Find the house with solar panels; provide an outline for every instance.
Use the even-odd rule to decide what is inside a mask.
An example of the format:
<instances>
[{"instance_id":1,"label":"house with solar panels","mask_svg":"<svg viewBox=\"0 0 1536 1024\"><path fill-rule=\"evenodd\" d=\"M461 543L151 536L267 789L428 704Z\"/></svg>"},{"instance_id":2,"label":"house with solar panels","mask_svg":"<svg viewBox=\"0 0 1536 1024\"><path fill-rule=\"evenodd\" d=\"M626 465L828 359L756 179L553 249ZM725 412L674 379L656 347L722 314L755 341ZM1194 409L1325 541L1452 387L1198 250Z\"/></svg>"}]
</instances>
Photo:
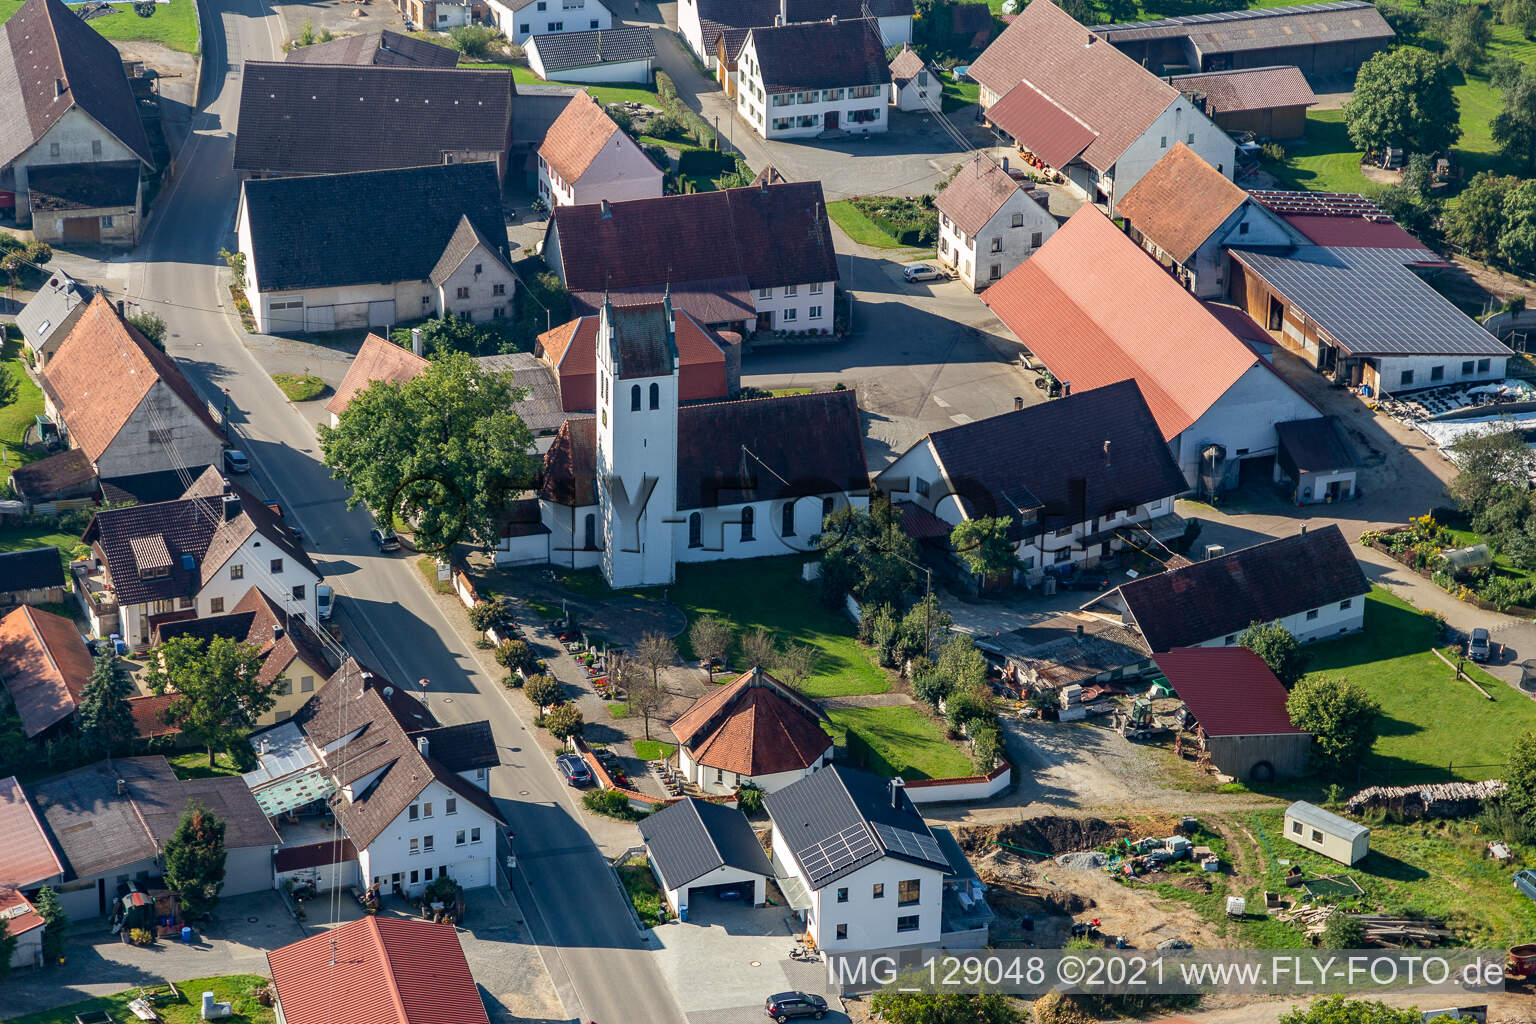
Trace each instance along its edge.
<instances>
[{"instance_id":1,"label":"house with solar panels","mask_svg":"<svg viewBox=\"0 0 1536 1024\"><path fill-rule=\"evenodd\" d=\"M907 796L902 778L888 779L835 764L765 797L764 804L772 823L771 862L781 890L809 938L822 950L837 952L905 947L979 948L987 944L992 914L980 882L951 834L928 825Z\"/></svg>"}]
</instances>

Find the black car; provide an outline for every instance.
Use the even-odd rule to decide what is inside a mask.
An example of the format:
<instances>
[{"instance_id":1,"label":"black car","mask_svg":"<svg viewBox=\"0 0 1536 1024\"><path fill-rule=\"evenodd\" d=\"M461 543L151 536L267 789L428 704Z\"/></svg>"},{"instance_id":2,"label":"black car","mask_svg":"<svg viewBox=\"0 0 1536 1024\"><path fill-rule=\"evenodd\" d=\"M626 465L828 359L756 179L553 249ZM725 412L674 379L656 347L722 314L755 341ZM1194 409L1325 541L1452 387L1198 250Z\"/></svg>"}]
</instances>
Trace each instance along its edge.
<instances>
[{"instance_id":1,"label":"black car","mask_svg":"<svg viewBox=\"0 0 1536 1024\"><path fill-rule=\"evenodd\" d=\"M593 778L590 770L583 759L573 754L562 754L557 759L557 766L562 775L570 786L579 788L593 784Z\"/></svg>"},{"instance_id":2,"label":"black car","mask_svg":"<svg viewBox=\"0 0 1536 1024\"><path fill-rule=\"evenodd\" d=\"M809 1017L820 1020L824 1017L828 1008L827 1001L818 995L795 991L788 991L769 996L765 1002L766 1015L781 1024L793 1018Z\"/></svg>"}]
</instances>

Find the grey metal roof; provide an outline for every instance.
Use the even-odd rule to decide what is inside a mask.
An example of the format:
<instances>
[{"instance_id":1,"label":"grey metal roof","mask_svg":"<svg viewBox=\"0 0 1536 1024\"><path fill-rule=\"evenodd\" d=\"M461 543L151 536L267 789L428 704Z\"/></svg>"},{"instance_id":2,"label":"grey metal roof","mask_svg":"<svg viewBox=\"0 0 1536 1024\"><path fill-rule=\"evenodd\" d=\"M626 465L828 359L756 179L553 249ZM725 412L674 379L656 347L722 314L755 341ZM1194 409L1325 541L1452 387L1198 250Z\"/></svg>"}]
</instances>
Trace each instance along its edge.
<instances>
[{"instance_id":1,"label":"grey metal roof","mask_svg":"<svg viewBox=\"0 0 1536 1024\"><path fill-rule=\"evenodd\" d=\"M569 69L650 59L656 56L654 40L649 29L617 29L564 32L536 35L529 41L528 48L535 49L546 72L552 75Z\"/></svg>"},{"instance_id":2,"label":"grey metal roof","mask_svg":"<svg viewBox=\"0 0 1536 1024\"><path fill-rule=\"evenodd\" d=\"M949 862L951 875L958 880L979 879L979 876L968 860L949 828L945 827L932 827L931 830L940 848Z\"/></svg>"},{"instance_id":3,"label":"grey metal roof","mask_svg":"<svg viewBox=\"0 0 1536 1024\"><path fill-rule=\"evenodd\" d=\"M49 279L17 315L16 321L28 346L35 351L41 349L53 334L65 326L66 320L72 323L71 315L88 303L95 291L91 286L83 285L61 270L53 270Z\"/></svg>"},{"instance_id":4,"label":"grey metal roof","mask_svg":"<svg viewBox=\"0 0 1536 1024\"><path fill-rule=\"evenodd\" d=\"M1307 26L1321 18L1362 17L1344 13L1368 11L1373 16L1371 29L1380 18L1370 0L1334 0L1332 2L1246 10L1235 10L1203 13L1141 22L1117 23L1091 26L1089 30L1115 42L1198 34L1203 30L1234 28L1245 22L1243 31L1251 31L1255 21L1272 21ZM1294 42L1312 42L1312 37L1304 31ZM1328 38L1354 38L1329 31ZM1385 34L1390 37L1392 33L1388 27Z\"/></svg>"},{"instance_id":5,"label":"grey metal roof","mask_svg":"<svg viewBox=\"0 0 1536 1024\"><path fill-rule=\"evenodd\" d=\"M1369 828L1304 801L1297 801L1288 807L1285 815L1287 819L1294 819L1305 825L1319 829L1328 834L1351 842L1361 835L1369 835Z\"/></svg>"},{"instance_id":6,"label":"grey metal roof","mask_svg":"<svg viewBox=\"0 0 1536 1024\"><path fill-rule=\"evenodd\" d=\"M949 873L949 861L903 789L898 787L893 801L890 781L870 773L832 765L765 797L765 806L775 827L811 887L818 889L887 855Z\"/></svg>"},{"instance_id":7,"label":"grey metal roof","mask_svg":"<svg viewBox=\"0 0 1536 1024\"><path fill-rule=\"evenodd\" d=\"M654 864L668 889L680 889L697 879L725 865L771 878L773 869L746 816L736 809L692 798L686 798L643 819L640 824L640 832Z\"/></svg>"},{"instance_id":8,"label":"grey metal roof","mask_svg":"<svg viewBox=\"0 0 1536 1024\"><path fill-rule=\"evenodd\" d=\"M1425 250L1303 246L1283 252L1233 248L1232 255L1313 320L1349 354L1358 356L1383 355L1509 356L1510 350L1431 287L1408 267L1425 262Z\"/></svg>"},{"instance_id":9,"label":"grey metal roof","mask_svg":"<svg viewBox=\"0 0 1536 1024\"><path fill-rule=\"evenodd\" d=\"M566 419L558 383L551 369L529 353L507 353L495 355L476 357L476 362L486 369L496 372L511 371L514 387L528 389L525 397L514 403L514 410L534 434L553 434Z\"/></svg>"}]
</instances>

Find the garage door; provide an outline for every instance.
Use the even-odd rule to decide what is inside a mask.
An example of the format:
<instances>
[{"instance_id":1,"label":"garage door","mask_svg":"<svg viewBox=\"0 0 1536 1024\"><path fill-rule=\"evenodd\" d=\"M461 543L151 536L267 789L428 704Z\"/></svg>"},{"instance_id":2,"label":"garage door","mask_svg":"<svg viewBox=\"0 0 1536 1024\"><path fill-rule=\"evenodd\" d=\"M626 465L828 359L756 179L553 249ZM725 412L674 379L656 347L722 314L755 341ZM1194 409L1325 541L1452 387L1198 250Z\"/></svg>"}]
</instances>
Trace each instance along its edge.
<instances>
[{"instance_id":1,"label":"garage door","mask_svg":"<svg viewBox=\"0 0 1536 1024\"><path fill-rule=\"evenodd\" d=\"M268 300L268 311L266 320L268 333L276 334L287 333L303 333L305 329L305 305L303 297Z\"/></svg>"},{"instance_id":2,"label":"garage door","mask_svg":"<svg viewBox=\"0 0 1536 1024\"><path fill-rule=\"evenodd\" d=\"M389 327L395 322L395 304L393 300L370 302L368 311L370 327Z\"/></svg>"},{"instance_id":3,"label":"garage door","mask_svg":"<svg viewBox=\"0 0 1536 1024\"><path fill-rule=\"evenodd\" d=\"M308 330L312 332L324 332L334 330L335 326L334 306L318 306L309 308L304 312Z\"/></svg>"},{"instance_id":4,"label":"garage door","mask_svg":"<svg viewBox=\"0 0 1536 1024\"><path fill-rule=\"evenodd\" d=\"M67 242L100 242L100 222L99 217L92 217L64 218L62 226L62 239Z\"/></svg>"},{"instance_id":5,"label":"garage door","mask_svg":"<svg viewBox=\"0 0 1536 1024\"><path fill-rule=\"evenodd\" d=\"M472 888L491 885L491 862L489 858L483 858L453 865L450 872L453 878L466 888Z\"/></svg>"}]
</instances>

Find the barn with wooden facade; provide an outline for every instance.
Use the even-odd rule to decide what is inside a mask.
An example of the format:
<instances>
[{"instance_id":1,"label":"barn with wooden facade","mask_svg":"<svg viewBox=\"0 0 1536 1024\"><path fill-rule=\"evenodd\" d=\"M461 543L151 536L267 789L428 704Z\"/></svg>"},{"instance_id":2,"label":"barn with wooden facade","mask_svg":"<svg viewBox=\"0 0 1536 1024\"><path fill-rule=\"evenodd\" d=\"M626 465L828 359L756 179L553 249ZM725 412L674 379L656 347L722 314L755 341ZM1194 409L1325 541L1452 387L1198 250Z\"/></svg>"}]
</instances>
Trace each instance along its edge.
<instances>
[{"instance_id":1,"label":"barn with wooden facade","mask_svg":"<svg viewBox=\"0 0 1536 1024\"><path fill-rule=\"evenodd\" d=\"M1219 127L1231 134L1247 132L1259 139L1291 140L1305 137L1307 109L1318 102L1301 69L1292 65L1174 76L1169 82L1191 97Z\"/></svg>"},{"instance_id":2,"label":"barn with wooden facade","mask_svg":"<svg viewBox=\"0 0 1536 1024\"><path fill-rule=\"evenodd\" d=\"M1262 781L1304 775L1312 735L1295 727L1289 718L1286 689L1260 657L1242 646L1178 648L1153 655L1154 662L1195 720L1195 739L1217 770L1236 779Z\"/></svg>"}]
</instances>

